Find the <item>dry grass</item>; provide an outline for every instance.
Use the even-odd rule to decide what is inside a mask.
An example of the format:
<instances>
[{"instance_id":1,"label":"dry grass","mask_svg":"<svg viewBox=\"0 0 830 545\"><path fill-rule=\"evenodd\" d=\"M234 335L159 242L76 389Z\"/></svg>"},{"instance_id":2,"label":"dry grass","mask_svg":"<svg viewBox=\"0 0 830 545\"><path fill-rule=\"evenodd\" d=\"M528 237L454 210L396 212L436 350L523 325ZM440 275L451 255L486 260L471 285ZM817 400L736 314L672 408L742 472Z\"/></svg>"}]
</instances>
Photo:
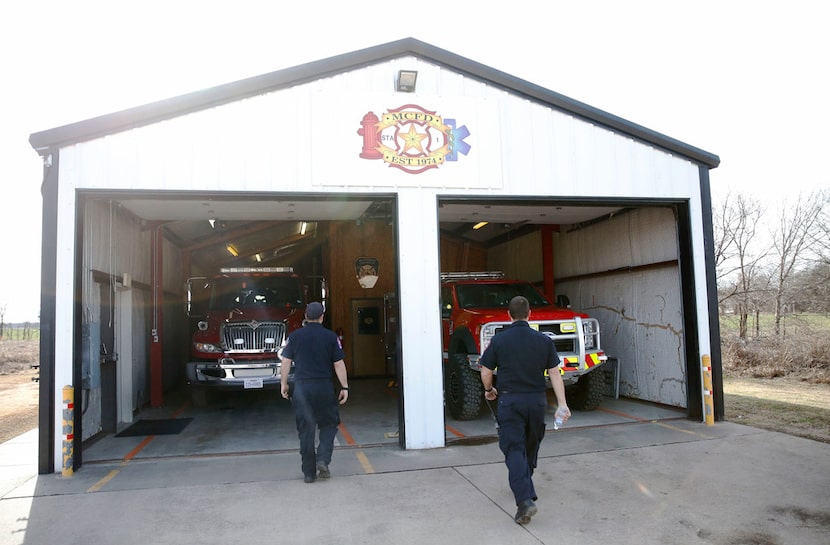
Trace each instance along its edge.
<instances>
[{"instance_id":1,"label":"dry grass","mask_svg":"<svg viewBox=\"0 0 830 545\"><path fill-rule=\"evenodd\" d=\"M804 327L780 337L770 336L741 340L731 331L727 331L722 338L725 409L726 420L830 443L830 333L824 328Z\"/></svg>"},{"instance_id":2,"label":"dry grass","mask_svg":"<svg viewBox=\"0 0 830 545\"><path fill-rule=\"evenodd\" d=\"M39 339L21 340L14 340L2 339L0 342L0 375L5 375L25 372L31 369L31 366L38 363L39 359Z\"/></svg>"},{"instance_id":3,"label":"dry grass","mask_svg":"<svg viewBox=\"0 0 830 545\"><path fill-rule=\"evenodd\" d=\"M756 427L830 443L830 384L825 383L813 384L795 378L781 377L769 379L726 377L724 381L725 415L726 420Z\"/></svg>"}]
</instances>

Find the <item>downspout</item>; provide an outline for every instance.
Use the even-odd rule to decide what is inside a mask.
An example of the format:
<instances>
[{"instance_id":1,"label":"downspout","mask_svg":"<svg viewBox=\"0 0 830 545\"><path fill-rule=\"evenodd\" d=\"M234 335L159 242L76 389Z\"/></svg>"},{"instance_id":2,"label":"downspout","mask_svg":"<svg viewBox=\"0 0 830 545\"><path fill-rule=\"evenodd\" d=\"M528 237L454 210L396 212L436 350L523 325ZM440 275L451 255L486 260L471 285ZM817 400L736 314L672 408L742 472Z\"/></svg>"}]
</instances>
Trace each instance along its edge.
<instances>
[{"instance_id":1,"label":"downspout","mask_svg":"<svg viewBox=\"0 0 830 545\"><path fill-rule=\"evenodd\" d=\"M57 150L48 149L40 151L43 162L43 177L41 192L43 201L42 212L41 284L40 311L39 378L38 453L38 474L49 474L54 472L56 395L55 388L56 277L57 235L58 177L59 154Z\"/></svg>"}]
</instances>

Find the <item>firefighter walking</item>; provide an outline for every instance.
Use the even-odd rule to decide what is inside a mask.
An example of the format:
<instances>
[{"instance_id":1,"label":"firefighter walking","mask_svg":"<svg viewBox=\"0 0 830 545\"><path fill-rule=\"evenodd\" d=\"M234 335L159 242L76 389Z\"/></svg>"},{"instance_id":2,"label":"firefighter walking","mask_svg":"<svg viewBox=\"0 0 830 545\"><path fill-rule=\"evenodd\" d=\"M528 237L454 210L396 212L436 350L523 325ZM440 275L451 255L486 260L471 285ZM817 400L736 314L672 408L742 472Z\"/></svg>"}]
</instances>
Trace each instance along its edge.
<instances>
[{"instance_id":1,"label":"firefighter walking","mask_svg":"<svg viewBox=\"0 0 830 545\"><path fill-rule=\"evenodd\" d=\"M515 523L526 524L537 511L535 503L537 497L532 479L537 463L539 447L545 433L545 418L547 406L545 371L548 371L558 405L557 413L565 422L570 416L565 397L564 383L558 370L559 358L552 340L529 326L530 308L528 300L520 295L510 300L507 310L512 324L494 337L480 358L482 383L487 401L498 400L499 446L505 457L509 482L517 507ZM498 372L498 391L493 383L496 368Z\"/></svg>"}]
</instances>

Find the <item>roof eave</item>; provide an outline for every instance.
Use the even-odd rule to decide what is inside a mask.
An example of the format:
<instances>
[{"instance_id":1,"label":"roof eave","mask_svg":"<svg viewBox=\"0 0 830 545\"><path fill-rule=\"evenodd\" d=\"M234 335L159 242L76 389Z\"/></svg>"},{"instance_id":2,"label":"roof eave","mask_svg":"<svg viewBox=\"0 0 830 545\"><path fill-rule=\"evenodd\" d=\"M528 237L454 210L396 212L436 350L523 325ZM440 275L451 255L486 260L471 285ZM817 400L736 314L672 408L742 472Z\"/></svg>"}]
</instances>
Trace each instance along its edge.
<instances>
[{"instance_id":1,"label":"roof eave","mask_svg":"<svg viewBox=\"0 0 830 545\"><path fill-rule=\"evenodd\" d=\"M710 168L716 168L720 162L720 157L614 115L477 62L412 38L400 40L252 77L135 107L31 134L29 139L30 145L43 157L52 149L81 142L239 100L312 81L392 59L410 55L445 66L478 80L562 111L685 157Z\"/></svg>"}]
</instances>

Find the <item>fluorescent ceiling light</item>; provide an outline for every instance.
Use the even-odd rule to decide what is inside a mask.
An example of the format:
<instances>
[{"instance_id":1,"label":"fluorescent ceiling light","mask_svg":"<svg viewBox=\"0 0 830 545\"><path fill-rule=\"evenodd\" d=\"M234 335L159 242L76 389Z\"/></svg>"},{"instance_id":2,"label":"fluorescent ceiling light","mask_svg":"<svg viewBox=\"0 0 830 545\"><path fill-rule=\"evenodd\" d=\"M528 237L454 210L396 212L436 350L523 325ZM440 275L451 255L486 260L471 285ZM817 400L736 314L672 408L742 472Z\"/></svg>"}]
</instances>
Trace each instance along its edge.
<instances>
[{"instance_id":1,"label":"fluorescent ceiling light","mask_svg":"<svg viewBox=\"0 0 830 545\"><path fill-rule=\"evenodd\" d=\"M488 222L486 221L481 221L473 226L473 230L477 230L480 229L488 224Z\"/></svg>"}]
</instances>

